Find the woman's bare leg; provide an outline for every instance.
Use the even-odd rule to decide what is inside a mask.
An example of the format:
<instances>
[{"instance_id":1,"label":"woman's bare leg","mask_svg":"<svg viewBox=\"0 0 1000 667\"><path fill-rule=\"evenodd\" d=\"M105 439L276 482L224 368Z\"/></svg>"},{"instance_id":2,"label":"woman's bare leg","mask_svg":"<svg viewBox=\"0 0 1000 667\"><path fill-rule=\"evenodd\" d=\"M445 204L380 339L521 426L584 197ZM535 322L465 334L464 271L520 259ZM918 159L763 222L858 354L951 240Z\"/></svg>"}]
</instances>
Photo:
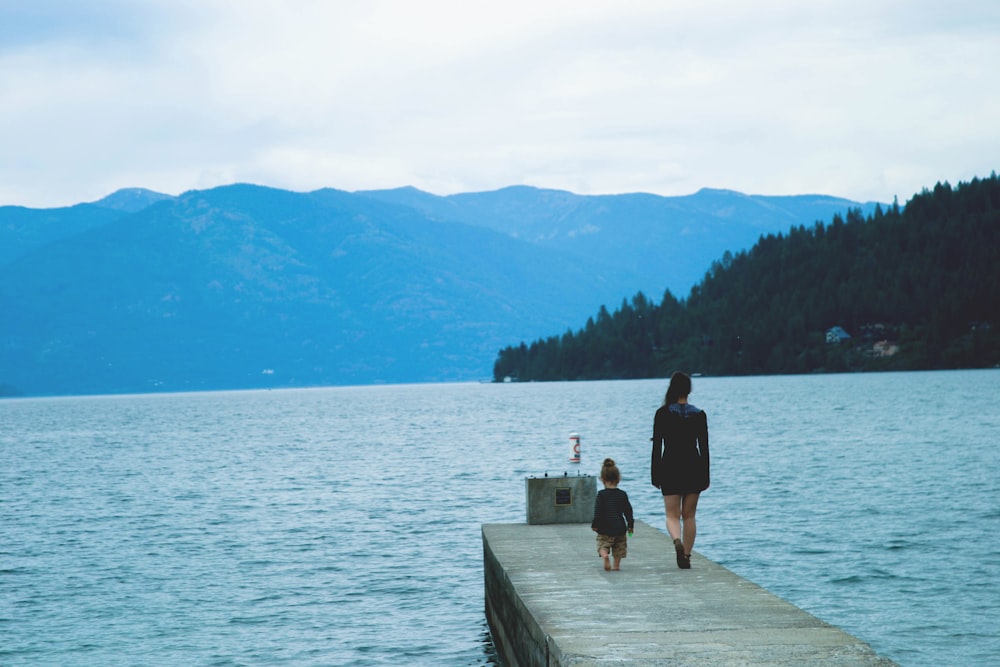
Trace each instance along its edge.
<instances>
[{"instance_id":1,"label":"woman's bare leg","mask_svg":"<svg viewBox=\"0 0 1000 667\"><path fill-rule=\"evenodd\" d=\"M682 497L679 495L665 495L663 498L665 508L666 520L666 526L668 533L672 539L680 539L682 534L681 525L681 507Z\"/></svg>"},{"instance_id":2,"label":"woman's bare leg","mask_svg":"<svg viewBox=\"0 0 1000 667\"><path fill-rule=\"evenodd\" d=\"M685 495L680 503L680 514L683 521L683 543L686 556L690 556L695 541L697 529L696 526L696 511L699 497L698 493Z\"/></svg>"}]
</instances>

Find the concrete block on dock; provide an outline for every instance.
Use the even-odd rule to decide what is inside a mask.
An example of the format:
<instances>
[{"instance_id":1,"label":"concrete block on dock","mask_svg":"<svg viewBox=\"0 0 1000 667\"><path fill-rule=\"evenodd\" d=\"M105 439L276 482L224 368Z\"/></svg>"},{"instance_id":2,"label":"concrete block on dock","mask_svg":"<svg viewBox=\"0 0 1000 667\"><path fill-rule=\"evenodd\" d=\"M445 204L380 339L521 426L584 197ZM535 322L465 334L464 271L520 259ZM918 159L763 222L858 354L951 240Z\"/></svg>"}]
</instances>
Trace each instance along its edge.
<instances>
[{"instance_id":1,"label":"concrete block on dock","mask_svg":"<svg viewBox=\"0 0 1000 667\"><path fill-rule=\"evenodd\" d=\"M590 523L592 519L597 490L595 477L587 475L531 477L525 479L527 524L582 523Z\"/></svg>"}]
</instances>

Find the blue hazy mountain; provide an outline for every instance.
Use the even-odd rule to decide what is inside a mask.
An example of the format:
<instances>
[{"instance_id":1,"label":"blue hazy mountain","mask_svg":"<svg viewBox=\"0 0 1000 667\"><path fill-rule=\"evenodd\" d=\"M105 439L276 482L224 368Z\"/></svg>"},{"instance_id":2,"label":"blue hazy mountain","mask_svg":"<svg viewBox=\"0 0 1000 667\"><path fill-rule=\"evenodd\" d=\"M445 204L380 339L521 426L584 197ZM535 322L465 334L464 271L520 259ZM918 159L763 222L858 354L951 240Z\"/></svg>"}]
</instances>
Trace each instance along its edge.
<instances>
[{"instance_id":1,"label":"blue hazy mountain","mask_svg":"<svg viewBox=\"0 0 1000 667\"><path fill-rule=\"evenodd\" d=\"M125 188L117 191L93 203L98 206L131 213L139 211L157 202L174 198L168 195L143 188Z\"/></svg>"},{"instance_id":2,"label":"blue hazy mountain","mask_svg":"<svg viewBox=\"0 0 1000 667\"><path fill-rule=\"evenodd\" d=\"M0 206L0 266L24 254L58 240L69 238L89 229L98 227L129 214L143 209L159 201L171 199L171 196L140 188L121 189L95 202L78 204L73 206L47 209L35 209L17 206Z\"/></svg>"},{"instance_id":3,"label":"blue hazy mountain","mask_svg":"<svg viewBox=\"0 0 1000 667\"><path fill-rule=\"evenodd\" d=\"M669 288L675 296L682 297L701 279L713 260L720 259L726 250L734 252L751 247L762 234L788 230L792 226L830 220L834 214L843 214L850 208L861 208L865 216L874 209L875 203L860 204L845 199L821 195L753 196L727 190L703 189L691 196L665 197L645 193L587 196L564 191L515 186L495 191L438 197L412 188L361 192L366 196L415 208L435 219L456 221L489 228L540 246L557 249L588 261L600 261L643 276L643 281L629 292L640 290L657 299Z\"/></svg>"},{"instance_id":4,"label":"blue hazy mountain","mask_svg":"<svg viewBox=\"0 0 1000 667\"><path fill-rule=\"evenodd\" d=\"M121 212L89 204L80 204L75 206L47 209L34 209L17 206L0 206L0 266L45 245L58 240L74 236L89 229L101 226L122 217Z\"/></svg>"},{"instance_id":5,"label":"blue hazy mountain","mask_svg":"<svg viewBox=\"0 0 1000 667\"><path fill-rule=\"evenodd\" d=\"M633 194L599 198L525 187L441 197L411 189L356 193L329 189L300 193L249 185L233 185L171 197L139 189L120 192L94 203L59 209L0 208L0 385L28 394L101 393L487 379L499 348L581 325L603 305L613 308L640 289L659 299L664 288L694 284L722 251L750 246L761 234L823 219L854 204L825 197L761 198L720 191L703 191L686 199ZM733 240L723 248L718 236Z\"/></svg>"}]
</instances>

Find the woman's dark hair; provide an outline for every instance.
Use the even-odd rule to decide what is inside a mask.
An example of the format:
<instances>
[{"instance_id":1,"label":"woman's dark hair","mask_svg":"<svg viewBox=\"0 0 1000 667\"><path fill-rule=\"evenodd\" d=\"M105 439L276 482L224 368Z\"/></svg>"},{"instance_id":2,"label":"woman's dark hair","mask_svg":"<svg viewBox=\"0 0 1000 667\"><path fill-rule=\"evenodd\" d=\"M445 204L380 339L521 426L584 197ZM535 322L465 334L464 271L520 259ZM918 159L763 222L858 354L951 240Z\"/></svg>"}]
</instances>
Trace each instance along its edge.
<instances>
[{"instance_id":1,"label":"woman's dark hair","mask_svg":"<svg viewBox=\"0 0 1000 667\"><path fill-rule=\"evenodd\" d=\"M601 480L608 483L616 483L620 481L620 472L613 459L609 458L606 458L603 463L600 475Z\"/></svg>"},{"instance_id":2,"label":"woman's dark hair","mask_svg":"<svg viewBox=\"0 0 1000 667\"><path fill-rule=\"evenodd\" d=\"M664 405L669 405L677 402L678 398L686 397L690 394L692 386L691 379L687 374L677 371L672 374L668 388L664 400Z\"/></svg>"}]
</instances>

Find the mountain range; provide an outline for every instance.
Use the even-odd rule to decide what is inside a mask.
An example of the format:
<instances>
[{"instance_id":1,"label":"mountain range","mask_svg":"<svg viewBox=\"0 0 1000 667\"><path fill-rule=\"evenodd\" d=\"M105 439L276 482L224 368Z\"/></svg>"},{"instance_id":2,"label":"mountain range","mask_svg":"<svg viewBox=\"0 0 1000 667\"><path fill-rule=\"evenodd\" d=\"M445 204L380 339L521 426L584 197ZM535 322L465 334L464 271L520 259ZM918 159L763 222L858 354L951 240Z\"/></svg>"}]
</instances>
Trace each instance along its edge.
<instances>
[{"instance_id":1,"label":"mountain range","mask_svg":"<svg viewBox=\"0 0 1000 667\"><path fill-rule=\"evenodd\" d=\"M488 192L438 196L412 188L350 192L330 188L301 193L254 185L240 184L170 196L139 188L121 190L95 202L49 209L0 206L0 391L44 395L471 380L488 378L498 351L504 346L580 326L603 306L613 306L640 290L659 300L666 290L683 296L724 252L749 248L761 235L823 220L857 207L867 214L876 206L822 195L771 197L708 189L680 198L647 194L589 195L519 186Z\"/></svg>"}]
</instances>

